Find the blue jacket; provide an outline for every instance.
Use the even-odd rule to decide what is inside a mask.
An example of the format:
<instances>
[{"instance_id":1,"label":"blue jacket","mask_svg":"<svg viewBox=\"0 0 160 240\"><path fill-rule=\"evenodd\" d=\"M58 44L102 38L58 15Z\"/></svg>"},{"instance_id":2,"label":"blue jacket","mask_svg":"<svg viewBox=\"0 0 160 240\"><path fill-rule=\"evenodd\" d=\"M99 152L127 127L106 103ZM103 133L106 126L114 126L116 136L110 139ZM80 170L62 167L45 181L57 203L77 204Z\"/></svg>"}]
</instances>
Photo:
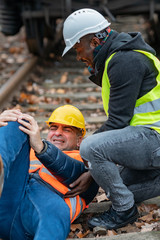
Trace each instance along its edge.
<instances>
[{"instance_id":1,"label":"blue jacket","mask_svg":"<svg viewBox=\"0 0 160 240\"><path fill-rule=\"evenodd\" d=\"M79 161L75 161L75 160L64 153L55 146L49 142L48 141L44 141L45 146L43 151L39 154L36 154L36 156L45 167L59 179L59 181L68 187L73 182L83 173L87 171L83 163ZM94 179L88 189L88 190L80 195L84 200L85 198L86 204L87 204L92 201L95 196L97 193L99 186L95 183ZM35 173L31 175L33 177L42 182L44 183L42 184L49 185L46 182L41 179L40 178L38 174ZM47 186L50 188L53 190L52 186ZM56 193L63 197L59 192Z\"/></svg>"}]
</instances>

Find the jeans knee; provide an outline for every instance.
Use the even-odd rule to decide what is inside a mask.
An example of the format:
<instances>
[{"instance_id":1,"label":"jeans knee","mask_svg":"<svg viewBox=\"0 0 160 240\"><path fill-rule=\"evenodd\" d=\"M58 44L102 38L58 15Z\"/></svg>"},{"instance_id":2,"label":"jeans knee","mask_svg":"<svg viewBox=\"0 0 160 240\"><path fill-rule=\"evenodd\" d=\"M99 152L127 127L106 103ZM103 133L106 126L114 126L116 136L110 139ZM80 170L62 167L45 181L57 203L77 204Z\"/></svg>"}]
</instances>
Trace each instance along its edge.
<instances>
[{"instance_id":1,"label":"jeans knee","mask_svg":"<svg viewBox=\"0 0 160 240\"><path fill-rule=\"evenodd\" d=\"M101 163L109 161L110 162L111 160L110 153L113 152L112 149L112 145L106 144L105 145L103 141L98 141L100 140L94 137L96 136L93 135L89 137L88 137L81 143L80 150L80 154L82 158L83 159L89 162L93 165L94 164Z\"/></svg>"},{"instance_id":2,"label":"jeans knee","mask_svg":"<svg viewBox=\"0 0 160 240\"><path fill-rule=\"evenodd\" d=\"M91 136L83 140L80 146L80 153L81 157L85 160L90 161L90 159L92 159L94 155L95 143L94 138Z\"/></svg>"}]
</instances>

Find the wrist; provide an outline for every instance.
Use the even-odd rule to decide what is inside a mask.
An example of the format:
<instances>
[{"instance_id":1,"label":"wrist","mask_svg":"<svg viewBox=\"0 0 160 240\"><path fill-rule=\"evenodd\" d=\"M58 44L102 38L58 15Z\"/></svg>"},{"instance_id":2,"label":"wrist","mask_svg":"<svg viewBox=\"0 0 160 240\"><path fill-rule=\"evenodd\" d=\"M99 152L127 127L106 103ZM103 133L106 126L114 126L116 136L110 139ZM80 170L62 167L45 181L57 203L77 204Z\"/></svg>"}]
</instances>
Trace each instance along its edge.
<instances>
[{"instance_id":1,"label":"wrist","mask_svg":"<svg viewBox=\"0 0 160 240\"><path fill-rule=\"evenodd\" d=\"M46 140L42 140L41 143L40 147L36 149L35 153L37 154L41 154L46 151L46 150L48 146L46 142L44 141Z\"/></svg>"}]
</instances>

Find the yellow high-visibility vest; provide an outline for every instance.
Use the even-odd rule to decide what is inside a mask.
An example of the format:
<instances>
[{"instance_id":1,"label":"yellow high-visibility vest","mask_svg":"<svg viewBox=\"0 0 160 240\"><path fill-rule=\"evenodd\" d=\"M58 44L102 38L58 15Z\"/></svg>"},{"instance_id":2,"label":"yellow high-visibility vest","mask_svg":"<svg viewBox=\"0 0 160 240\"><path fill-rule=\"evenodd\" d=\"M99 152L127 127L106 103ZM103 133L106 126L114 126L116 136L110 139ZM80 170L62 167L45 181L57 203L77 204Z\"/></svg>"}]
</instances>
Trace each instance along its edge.
<instances>
[{"instance_id":1,"label":"yellow high-visibility vest","mask_svg":"<svg viewBox=\"0 0 160 240\"><path fill-rule=\"evenodd\" d=\"M148 52L140 50L133 50L139 52L145 55L154 62L154 64L158 71L158 74L156 78L157 85L150 91L148 93L136 100L135 108L134 109L134 113L130 123L131 126L143 126L154 129L155 130L159 133L160 133L160 62L158 58L157 58L152 54ZM105 67L102 79L102 94L103 106L107 116L108 116L108 111L110 92L110 84L107 72L107 70L109 62L112 58L116 52L115 52L108 58L105 64Z\"/></svg>"}]
</instances>

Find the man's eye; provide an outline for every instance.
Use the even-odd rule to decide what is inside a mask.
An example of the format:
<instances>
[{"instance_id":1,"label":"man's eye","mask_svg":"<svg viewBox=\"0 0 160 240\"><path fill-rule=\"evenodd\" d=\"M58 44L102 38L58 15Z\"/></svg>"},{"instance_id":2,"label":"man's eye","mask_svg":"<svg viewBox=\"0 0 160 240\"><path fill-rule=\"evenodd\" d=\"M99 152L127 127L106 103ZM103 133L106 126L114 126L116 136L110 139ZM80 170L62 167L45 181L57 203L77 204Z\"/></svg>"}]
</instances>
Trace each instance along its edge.
<instances>
[{"instance_id":1,"label":"man's eye","mask_svg":"<svg viewBox=\"0 0 160 240\"><path fill-rule=\"evenodd\" d=\"M55 131L57 129L55 127L51 127L50 130Z\"/></svg>"},{"instance_id":2,"label":"man's eye","mask_svg":"<svg viewBox=\"0 0 160 240\"><path fill-rule=\"evenodd\" d=\"M71 132L71 130L72 129L68 128L63 129L67 132Z\"/></svg>"}]
</instances>

